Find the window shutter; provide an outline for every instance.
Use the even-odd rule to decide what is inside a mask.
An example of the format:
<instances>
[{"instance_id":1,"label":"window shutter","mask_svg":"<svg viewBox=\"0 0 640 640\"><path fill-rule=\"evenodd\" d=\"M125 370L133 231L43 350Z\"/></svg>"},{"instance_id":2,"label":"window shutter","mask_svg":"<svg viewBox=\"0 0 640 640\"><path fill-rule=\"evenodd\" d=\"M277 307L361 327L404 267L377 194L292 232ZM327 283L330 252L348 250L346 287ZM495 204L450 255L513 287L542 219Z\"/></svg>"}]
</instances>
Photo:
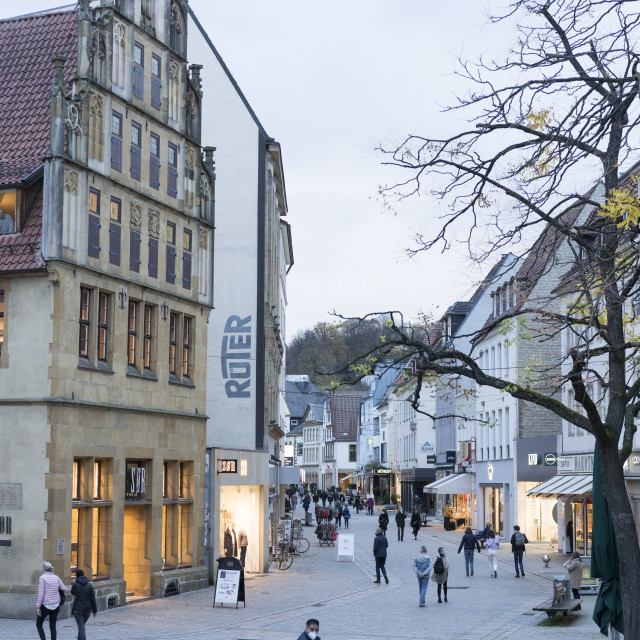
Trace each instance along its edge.
<instances>
[{"instance_id":1,"label":"window shutter","mask_svg":"<svg viewBox=\"0 0 640 640\"><path fill-rule=\"evenodd\" d=\"M135 231L131 231L130 238L130 270L139 274L141 260L140 259L140 248L141 242L140 233Z\"/></svg>"},{"instance_id":2,"label":"window shutter","mask_svg":"<svg viewBox=\"0 0 640 640\"><path fill-rule=\"evenodd\" d=\"M109 259L110 263L119 266L120 264L121 235L120 224L112 223L110 225L110 238Z\"/></svg>"},{"instance_id":3,"label":"window shutter","mask_svg":"<svg viewBox=\"0 0 640 640\"><path fill-rule=\"evenodd\" d=\"M152 188L159 189L160 185L160 163L158 159L152 156L151 155L150 162L150 184Z\"/></svg>"},{"instance_id":4,"label":"window shutter","mask_svg":"<svg viewBox=\"0 0 640 640\"><path fill-rule=\"evenodd\" d=\"M191 289L191 271L192 263L191 254L187 252L183 252L183 273L182 282L183 288L187 289Z\"/></svg>"},{"instance_id":5,"label":"window shutter","mask_svg":"<svg viewBox=\"0 0 640 640\"><path fill-rule=\"evenodd\" d=\"M168 183L167 187L168 195L175 197L177 196L177 182L178 174L177 169L171 166L168 166Z\"/></svg>"},{"instance_id":6,"label":"window shutter","mask_svg":"<svg viewBox=\"0 0 640 640\"><path fill-rule=\"evenodd\" d=\"M142 68L136 64L134 64L133 92L133 96L143 101L144 97L144 77Z\"/></svg>"},{"instance_id":7,"label":"window shutter","mask_svg":"<svg viewBox=\"0 0 640 640\"><path fill-rule=\"evenodd\" d=\"M168 245L166 255L166 281L171 284L175 284L175 273L176 251L174 246Z\"/></svg>"},{"instance_id":8,"label":"window shutter","mask_svg":"<svg viewBox=\"0 0 640 640\"><path fill-rule=\"evenodd\" d=\"M154 76L152 76L151 83L151 104L155 109L160 109L161 105L161 95L162 85L160 80Z\"/></svg>"},{"instance_id":9,"label":"window shutter","mask_svg":"<svg viewBox=\"0 0 640 640\"><path fill-rule=\"evenodd\" d=\"M89 257L99 258L100 246L100 231L101 225L99 216L89 215L88 251Z\"/></svg>"},{"instance_id":10,"label":"window shutter","mask_svg":"<svg viewBox=\"0 0 640 640\"><path fill-rule=\"evenodd\" d=\"M149 276L156 278L158 274L158 240L154 238L149 238L149 262L148 266L149 270Z\"/></svg>"},{"instance_id":11,"label":"window shutter","mask_svg":"<svg viewBox=\"0 0 640 640\"><path fill-rule=\"evenodd\" d=\"M122 165L122 140L112 135L111 142L111 165L112 169L116 170L121 171Z\"/></svg>"},{"instance_id":12,"label":"window shutter","mask_svg":"<svg viewBox=\"0 0 640 640\"><path fill-rule=\"evenodd\" d=\"M140 180L141 162L141 153L140 148L132 145L131 147L130 170L131 179Z\"/></svg>"}]
</instances>

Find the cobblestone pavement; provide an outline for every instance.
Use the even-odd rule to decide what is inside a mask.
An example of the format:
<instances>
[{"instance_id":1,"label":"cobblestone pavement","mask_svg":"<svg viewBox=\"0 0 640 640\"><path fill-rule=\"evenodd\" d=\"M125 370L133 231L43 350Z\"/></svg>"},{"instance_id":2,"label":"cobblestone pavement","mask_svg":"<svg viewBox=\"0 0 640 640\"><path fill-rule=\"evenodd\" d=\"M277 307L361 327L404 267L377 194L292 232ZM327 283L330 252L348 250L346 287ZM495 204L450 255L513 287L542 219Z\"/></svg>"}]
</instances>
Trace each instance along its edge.
<instances>
[{"instance_id":1,"label":"cobblestone pavement","mask_svg":"<svg viewBox=\"0 0 640 640\"><path fill-rule=\"evenodd\" d=\"M395 524L388 530L389 548L387 567L390 584L372 584L375 577L372 543L377 518L361 514L351 519L349 533L355 533L356 547L355 563L343 559L338 563L336 548L320 548L311 528L304 528L312 546L307 553L295 559L290 570L248 577L246 584L247 608L213 607L213 588L160 600L152 600L100 613L87 624L87 640L197 639L222 640L281 640L297 638L308 618L319 618L322 640L346 640L418 638L436 638L440 640L522 640L572 638L587 640L602 638L591 617L595 596L585 596L582 613L569 615L572 621L568 626L548 626L545 613L532 612L532 607L551 597L551 576L562 572L561 565L567 557L551 553L545 544L530 544L525 559L526 578L515 580L510 544L504 544L499 554L498 579L490 578L487 558L484 552L476 557L474 577L466 578L463 555L456 554L462 531L444 532L441 523L421 529L416 542L407 526L404 542L397 541ZM433 559L439 546L445 546L451 561L448 604L437 604L435 583L429 583L426 608L419 608L417 583L411 561L421 545L425 543ZM31 640L37 636L34 621L0 620L0 640ZM68 619L58 622L58 640L76 639L75 621ZM545 570L541 557L546 551L552 555L551 567Z\"/></svg>"}]
</instances>

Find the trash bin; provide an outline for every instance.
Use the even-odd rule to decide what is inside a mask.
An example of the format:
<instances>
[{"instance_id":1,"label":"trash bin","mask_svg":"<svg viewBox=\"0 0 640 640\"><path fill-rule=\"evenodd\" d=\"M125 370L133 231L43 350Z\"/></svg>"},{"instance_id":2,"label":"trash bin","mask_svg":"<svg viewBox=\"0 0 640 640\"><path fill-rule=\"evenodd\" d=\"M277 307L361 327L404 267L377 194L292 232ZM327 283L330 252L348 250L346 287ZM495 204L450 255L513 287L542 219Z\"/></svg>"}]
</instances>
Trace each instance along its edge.
<instances>
[{"instance_id":1,"label":"trash bin","mask_svg":"<svg viewBox=\"0 0 640 640\"><path fill-rule=\"evenodd\" d=\"M306 512L305 515L305 525L312 525L312 516L311 512Z\"/></svg>"}]
</instances>

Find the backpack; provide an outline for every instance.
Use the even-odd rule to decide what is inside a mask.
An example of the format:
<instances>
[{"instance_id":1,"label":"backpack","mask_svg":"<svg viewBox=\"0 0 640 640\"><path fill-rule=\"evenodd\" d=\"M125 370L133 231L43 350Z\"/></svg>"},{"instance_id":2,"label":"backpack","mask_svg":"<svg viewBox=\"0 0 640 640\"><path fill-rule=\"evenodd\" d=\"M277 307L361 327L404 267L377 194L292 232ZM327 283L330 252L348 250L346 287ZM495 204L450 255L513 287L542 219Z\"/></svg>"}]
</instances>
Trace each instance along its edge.
<instances>
[{"instance_id":1,"label":"backpack","mask_svg":"<svg viewBox=\"0 0 640 640\"><path fill-rule=\"evenodd\" d=\"M417 568L418 576L422 577L428 574L430 568L431 562L430 558L428 558L423 562L418 564L416 568Z\"/></svg>"},{"instance_id":2,"label":"backpack","mask_svg":"<svg viewBox=\"0 0 640 640\"><path fill-rule=\"evenodd\" d=\"M443 556L438 556L438 557L435 561L434 565L433 570L435 574L443 574L445 570L444 563L442 557Z\"/></svg>"},{"instance_id":3,"label":"backpack","mask_svg":"<svg viewBox=\"0 0 640 640\"><path fill-rule=\"evenodd\" d=\"M525 545L525 540L526 540L525 536L522 532L518 531L516 532L515 533L515 546L522 547L526 546Z\"/></svg>"}]
</instances>

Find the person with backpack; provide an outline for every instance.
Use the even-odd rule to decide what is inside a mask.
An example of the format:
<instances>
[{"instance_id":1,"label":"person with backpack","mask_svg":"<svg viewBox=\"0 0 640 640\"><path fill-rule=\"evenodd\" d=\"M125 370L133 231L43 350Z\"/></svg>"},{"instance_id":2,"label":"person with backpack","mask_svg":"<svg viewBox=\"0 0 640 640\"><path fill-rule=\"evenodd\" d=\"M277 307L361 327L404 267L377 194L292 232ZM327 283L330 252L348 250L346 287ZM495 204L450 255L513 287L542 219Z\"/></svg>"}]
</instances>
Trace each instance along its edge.
<instances>
[{"instance_id":1,"label":"person with backpack","mask_svg":"<svg viewBox=\"0 0 640 640\"><path fill-rule=\"evenodd\" d=\"M433 564L432 580L438 585L437 589L438 603L442 603L441 594L443 588L444 591L444 602L447 603L447 590L448 572L450 564L449 560L446 557L446 550L441 546L438 550L438 556Z\"/></svg>"},{"instance_id":2,"label":"person with backpack","mask_svg":"<svg viewBox=\"0 0 640 640\"><path fill-rule=\"evenodd\" d=\"M520 573L524 578L525 574L523 567L523 555L525 551L525 545L529 542L525 534L520 531L519 525L514 525L514 532L510 541L512 548L512 552L514 556L514 561L516 573L515 577L520 579Z\"/></svg>"},{"instance_id":3,"label":"person with backpack","mask_svg":"<svg viewBox=\"0 0 640 640\"><path fill-rule=\"evenodd\" d=\"M497 578L497 558L499 546L499 539L495 536L495 532L490 528L485 537L485 546L487 553L490 566L490 577Z\"/></svg>"},{"instance_id":4,"label":"person with backpack","mask_svg":"<svg viewBox=\"0 0 640 640\"><path fill-rule=\"evenodd\" d=\"M398 540L403 542L404 534L405 523L407 516L401 508L400 508L395 517L395 521L397 526Z\"/></svg>"},{"instance_id":5,"label":"person with backpack","mask_svg":"<svg viewBox=\"0 0 640 640\"><path fill-rule=\"evenodd\" d=\"M95 595L93 587L84 574L83 570L76 569L76 579L71 588L71 595L75 596L74 602L72 608L71 613L75 618L78 630L78 640L86 640L85 626L92 612L96 617L97 609Z\"/></svg>"},{"instance_id":6,"label":"person with backpack","mask_svg":"<svg viewBox=\"0 0 640 640\"><path fill-rule=\"evenodd\" d=\"M414 558L413 567L418 579L419 595L419 607L424 607L425 603L426 593L431 573L431 559L427 554L427 548L423 545L420 550L420 553Z\"/></svg>"},{"instance_id":7,"label":"person with backpack","mask_svg":"<svg viewBox=\"0 0 640 640\"><path fill-rule=\"evenodd\" d=\"M386 536L386 531L388 527L389 521L389 517L387 512L385 508L383 508L379 516L379 526L385 536Z\"/></svg>"},{"instance_id":8,"label":"person with backpack","mask_svg":"<svg viewBox=\"0 0 640 640\"><path fill-rule=\"evenodd\" d=\"M351 515L350 510L348 505L345 505L342 512L342 516L344 521L345 527L345 528L349 528L349 519Z\"/></svg>"},{"instance_id":9,"label":"person with backpack","mask_svg":"<svg viewBox=\"0 0 640 640\"><path fill-rule=\"evenodd\" d=\"M476 547L480 554L480 546L477 538L473 533L471 527L467 527L459 545L458 555L464 547L464 551L466 572L467 578L469 575L474 576L474 552Z\"/></svg>"},{"instance_id":10,"label":"person with backpack","mask_svg":"<svg viewBox=\"0 0 640 640\"><path fill-rule=\"evenodd\" d=\"M421 526L421 520L420 515L417 508L414 508L413 511L410 522L414 536L414 540L417 540L417 535L419 530Z\"/></svg>"},{"instance_id":11,"label":"person with backpack","mask_svg":"<svg viewBox=\"0 0 640 640\"><path fill-rule=\"evenodd\" d=\"M337 528L340 528L342 519L343 512L343 508L341 503L339 502L341 501L336 500L335 503L334 512L335 524Z\"/></svg>"}]
</instances>

